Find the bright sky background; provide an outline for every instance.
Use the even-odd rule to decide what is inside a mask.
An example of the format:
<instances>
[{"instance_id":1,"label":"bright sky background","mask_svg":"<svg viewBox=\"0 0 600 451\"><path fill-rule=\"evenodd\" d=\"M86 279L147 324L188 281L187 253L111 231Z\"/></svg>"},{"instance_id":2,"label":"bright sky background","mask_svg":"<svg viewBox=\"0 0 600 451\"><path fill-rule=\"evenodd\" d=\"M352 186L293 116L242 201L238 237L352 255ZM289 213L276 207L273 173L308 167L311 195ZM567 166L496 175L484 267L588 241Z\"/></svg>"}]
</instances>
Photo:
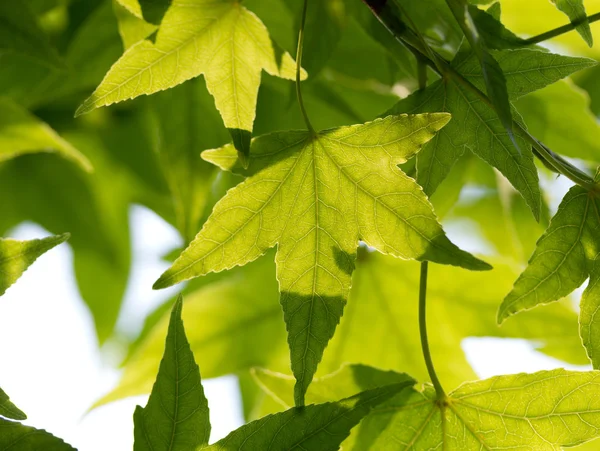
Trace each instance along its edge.
<instances>
[{"instance_id":1,"label":"bright sky background","mask_svg":"<svg viewBox=\"0 0 600 451\"><path fill-rule=\"evenodd\" d=\"M136 404L146 405L147 397L130 398L87 412L92 403L116 384L119 374L98 351L90 315L79 296L72 269L72 253L68 245L61 245L41 257L0 300L0 352L1 360L0 385L29 418L25 423L50 431L82 451L123 451L133 449L133 412ZM142 207L133 207L131 213L134 263L131 280L119 325L121 330L139 330L145 317L157 304L171 295L172 291L152 291L151 284L169 265L159 258L179 244L177 232L152 212ZM480 377L519 372L530 372L566 366L561 362L536 352L528 342L514 339L474 338L463 341L463 347L471 364ZM242 424L241 402L234 376L203 381L209 402L213 430L211 441L217 440ZM18 239L40 238L49 234L35 224L22 224L8 235ZM454 227L449 227L449 234L461 232Z\"/></svg>"}]
</instances>

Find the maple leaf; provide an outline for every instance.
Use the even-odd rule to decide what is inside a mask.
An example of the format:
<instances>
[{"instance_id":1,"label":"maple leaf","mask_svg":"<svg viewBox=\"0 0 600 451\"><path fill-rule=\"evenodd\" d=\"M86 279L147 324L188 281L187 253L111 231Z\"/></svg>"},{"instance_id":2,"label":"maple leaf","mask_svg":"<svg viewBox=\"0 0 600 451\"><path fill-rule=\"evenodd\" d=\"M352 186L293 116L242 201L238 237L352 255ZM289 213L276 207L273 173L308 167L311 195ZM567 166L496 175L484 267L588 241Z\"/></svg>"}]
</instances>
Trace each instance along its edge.
<instances>
[{"instance_id":1,"label":"maple leaf","mask_svg":"<svg viewBox=\"0 0 600 451\"><path fill-rule=\"evenodd\" d=\"M427 194L431 195L445 178L459 157L468 149L499 170L523 196L536 218L539 217L541 203L537 171L534 164L531 146L518 134L514 134L520 150L517 150L494 111L467 87L449 76L435 82L422 91L418 91L391 108L390 113L420 113L438 111L449 111L454 119L421 151L417 158L417 180ZM506 78L508 96L512 100L559 80L578 70L595 65L595 61L585 58L573 58L529 49L490 51L497 60ZM460 52L452 62L453 68L480 89L484 89L483 74L478 60L471 54ZM513 109L513 116L520 121L520 117Z\"/></svg>"},{"instance_id":2,"label":"maple leaf","mask_svg":"<svg viewBox=\"0 0 600 451\"><path fill-rule=\"evenodd\" d=\"M413 258L463 266L472 269L488 269L488 265L461 251L447 239L433 212L430 204L418 185L398 169L397 165L415 154L450 118L445 113L414 116L392 116L366 124L328 130L315 134L303 131L275 133L254 139L250 170L244 172L249 177L225 196L216 206L202 230L169 270L155 284L155 288L163 288L194 277L244 264L257 258L278 243L277 262L282 304L289 334L293 370L298 379L297 398L299 404L341 316L349 290L359 238L384 253L407 259ZM204 157L226 169L239 170L232 145L217 150L204 152Z\"/></svg>"},{"instance_id":3,"label":"maple leaf","mask_svg":"<svg viewBox=\"0 0 600 451\"><path fill-rule=\"evenodd\" d=\"M420 450L442 449L455 450L530 449L554 451L561 446L573 446L596 438L600 429L600 399L596 396L600 382L600 371L577 372L558 369L528 374L499 376L475 382L464 383L442 400L438 400L432 387L427 384L422 391L408 387L389 401L376 408L360 424L343 444L345 450ZM353 365L315 381L306 396L314 402L324 402L349 390L364 389L394 380L406 378L406 375L360 365ZM292 383L288 376L259 369L254 376L266 393L285 407L291 401L289 394Z\"/></svg>"},{"instance_id":4,"label":"maple leaf","mask_svg":"<svg viewBox=\"0 0 600 451\"><path fill-rule=\"evenodd\" d=\"M266 28L259 18L235 0L216 1L210 0L174 0L163 17L154 42L144 39L131 46L113 66L95 91L77 110L76 115L87 113L98 107L105 106L145 94L150 94L173 87L187 80L204 74L208 89L212 95L237 149L247 156L249 150L262 69L274 76L290 79L295 78L295 63L290 55L275 47Z\"/></svg>"},{"instance_id":5,"label":"maple leaf","mask_svg":"<svg viewBox=\"0 0 600 451\"><path fill-rule=\"evenodd\" d=\"M24 420L28 417L16 406L12 402L7 394L0 388L0 416L10 419L17 420Z\"/></svg>"}]
</instances>

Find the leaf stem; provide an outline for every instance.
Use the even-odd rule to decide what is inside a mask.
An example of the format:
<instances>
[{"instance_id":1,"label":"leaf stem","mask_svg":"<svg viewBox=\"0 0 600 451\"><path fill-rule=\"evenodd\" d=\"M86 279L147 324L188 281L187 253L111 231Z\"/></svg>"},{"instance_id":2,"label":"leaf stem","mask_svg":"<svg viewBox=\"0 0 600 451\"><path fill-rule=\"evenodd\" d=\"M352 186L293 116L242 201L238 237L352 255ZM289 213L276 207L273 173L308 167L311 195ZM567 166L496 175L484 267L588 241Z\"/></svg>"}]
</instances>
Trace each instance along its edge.
<instances>
[{"instance_id":1,"label":"leaf stem","mask_svg":"<svg viewBox=\"0 0 600 451\"><path fill-rule=\"evenodd\" d=\"M493 105L488 96L457 71L435 51L428 46L424 50L423 45L416 32L405 26L396 18L390 19L391 11L384 7L374 8L369 4L370 0L363 0L371 9L378 20L385 26L395 39L401 43L419 59L429 66L443 78L451 77L477 95L486 105L495 110ZM521 124L513 120L513 126L522 137L532 145L534 155L549 168L568 178L576 184L590 191L598 191L599 188L594 179L577 168L557 154L552 151L529 133ZM595 19L600 13L589 17Z\"/></svg>"},{"instance_id":2,"label":"leaf stem","mask_svg":"<svg viewBox=\"0 0 600 451\"><path fill-rule=\"evenodd\" d=\"M595 13L595 14L588 16L583 17L565 25L556 28L532 37L524 40L522 42L523 45L530 45L539 43L558 36L564 34L573 30L578 26L586 22L591 23L595 22L600 20L600 13Z\"/></svg>"},{"instance_id":3,"label":"leaf stem","mask_svg":"<svg viewBox=\"0 0 600 451\"><path fill-rule=\"evenodd\" d=\"M299 105L305 123L308 130L311 134L316 135L316 133L310 121L304 105L301 88L301 73L302 63L303 47L305 27L308 5L308 0L304 0L300 26L298 38L298 42L296 58L296 91Z\"/></svg>"},{"instance_id":4,"label":"leaf stem","mask_svg":"<svg viewBox=\"0 0 600 451\"><path fill-rule=\"evenodd\" d=\"M426 322L426 295L428 271L428 261L421 262L420 273L419 304L419 327L422 350L429 375L437 394L438 399L441 400L446 399L446 395L436 374L429 347Z\"/></svg>"},{"instance_id":5,"label":"leaf stem","mask_svg":"<svg viewBox=\"0 0 600 451\"><path fill-rule=\"evenodd\" d=\"M419 90L424 90L427 86L427 65L420 56L416 57L417 62L417 66L418 84Z\"/></svg>"}]
</instances>

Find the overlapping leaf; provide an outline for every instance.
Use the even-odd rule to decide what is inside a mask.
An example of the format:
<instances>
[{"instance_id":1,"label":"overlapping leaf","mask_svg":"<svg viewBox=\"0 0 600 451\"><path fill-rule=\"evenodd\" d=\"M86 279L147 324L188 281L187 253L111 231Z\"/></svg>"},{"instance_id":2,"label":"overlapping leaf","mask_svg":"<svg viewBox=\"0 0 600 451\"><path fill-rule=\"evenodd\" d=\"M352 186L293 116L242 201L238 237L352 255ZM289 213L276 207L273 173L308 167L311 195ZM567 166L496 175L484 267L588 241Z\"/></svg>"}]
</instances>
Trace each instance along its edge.
<instances>
[{"instance_id":1,"label":"overlapping leaf","mask_svg":"<svg viewBox=\"0 0 600 451\"><path fill-rule=\"evenodd\" d=\"M0 297L10 287L37 258L47 251L67 240L71 236L67 233L62 235L49 237L43 239L26 241L19 241L11 239L4 239L0 238Z\"/></svg>"},{"instance_id":2,"label":"overlapping leaf","mask_svg":"<svg viewBox=\"0 0 600 451\"><path fill-rule=\"evenodd\" d=\"M294 63L289 54L279 51L272 42L265 27L256 16L235 0L216 2L209 0L174 0L163 18L154 42L143 40L130 47L114 65L94 93L78 109L77 114L82 114L99 107L108 105L145 94L150 94L173 87L187 80L204 74L209 89L238 150L247 156L255 113L258 90L262 69L272 75L292 79L294 75Z\"/></svg>"},{"instance_id":3,"label":"overlapping leaf","mask_svg":"<svg viewBox=\"0 0 600 451\"><path fill-rule=\"evenodd\" d=\"M516 276L515 271L506 265L495 263L493 272L473 273L449 266L431 265L428 293L432 308L428 315L433 323L445 324L444 328L430 328L430 340L441 378L452 386L476 377L461 348L461 341L468 336L530 338L542 352L575 364L587 364L588 360L577 332L577 316L568 304L556 303L515 316L499 329L495 320L499 300L509 289ZM194 281L203 281L205 285L186 294L184 316L191 345L207 378L244 372L255 365L283 372L289 371L289 359L285 341L285 329L281 319L281 309L277 302L279 295L272 256L218 275L220 279L209 281L204 279L217 276L211 275ZM420 349L416 295L419 284L419 265L360 249L349 302L338 330L325 354L318 373L322 375L336 370L345 362L362 362L379 367L409 372L424 381L428 377ZM123 376L117 388L102 399L99 404L149 392L161 358L163 342L167 329L168 315L162 313L149 328L124 366ZM266 413L272 412L248 399L244 407ZM366 328L365 323L376 324L378 328ZM209 323L203 318L216 318ZM453 322L446 322L450 314ZM395 318L402 318L401 326Z\"/></svg>"},{"instance_id":4,"label":"overlapping leaf","mask_svg":"<svg viewBox=\"0 0 600 451\"><path fill-rule=\"evenodd\" d=\"M344 449L367 450L425 450L438 449L461 450L504 449L530 449L554 451L561 446L573 446L596 438L600 433L599 399L597 395L600 382L600 372L572 372L561 369L536 373L500 376L476 382L466 383L453 391L442 402L436 399L434 390L427 385L423 391L407 389L369 415L353 433L352 437L344 443ZM315 387L319 399L335 395L340 386L344 389L352 384L347 373L341 372L328 377ZM287 400L288 383L286 377L268 373L257 373L261 384L281 400ZM364 367L360 369L374 380L387 375L379 370ZM357 385L370 377L363 375L353 383Z\"/></svg>"},{"instance_id":5,"label":"overlapping leaf","mask_svg":"<svg viewBox=\"0 0 600 451\"><path fill-rule=\"evenodd\" d=\"M171 316L164 357L147 408L137 408L134 415L135 427L135 450L156 450L189 451L200 449L217 450L302 449L337 450L352 428L376 406L392 397L403 389L413 384L413 380L405 377L391 381L388 385L363 392L340 401L308 406L300 409L291 409L279 414L271 415L243 426L213 445L208 447L210 428L207 400L204 396L199 370L187 341L181 317L182 301L181 296L175 303Z\"/></svg>"},{"instance_id":6,"label":"overlapping leaf","mask_svg":"<svg viewBox=\"0 0 600 451\"><path fill-rule=\"evenodd\" d=\"M416 153L449 119L444 113L412 116L392 116L366 124L329 130L315 134L300 131L275 133L254 139L250 170L245 172L248 178L225 196L216 206L202 230L169 270L156 282L155 287L162 288L191 278L245 264L259 257L269 248L278 245L277 262L282 304L288 329L293 371L298 379L297 398L299 404L341 316L348 295L359 238L384 253L407 259L429 260L481 270L489 266L455 247L446 237L420 187L395 166ZM226 169L240 170L235 165L235 151L231 145L218 150L204 152L205 158Z\"/></svg>"},{"instance_id":7,"label":"overlapping leaf","mask_svg":"<svg viewBox=\"0 0 600 451\"><path fill-rule=\"evenodd\" d=\"M35 117L26 110L8 99L0 98L0 162L24 154L42 152L56 152L80 165L84 169L90 171L92 167L88 159L47 125Z\"/></svg>"},{"instance_id":8,"label":"overlapping leaf","mask_svg":"<svg viewBox=\"0 0 600 451\"><path fill-rule=\"evenodd\" d=\"M556 300L569 294L580 286L589 277L590 281L581 299L580 328L583 342L595 367L600 366L600 318L595 318L600 306L600 296L597 290L598 276L598 261L600 237L600 201L595 192L589 192L575 185L567 194L561 203L547 230L540 239L526 269L517 280L512 290L505 298L498 312L498 321L502 321L514 313Z\"/></svg>"},{"instance_id":9,"label":"overlapping leaf","mask_svg":"<svg viewBox=\"0 0 600 451\"><path fill-rule=\"evenodd\" d=\"M446 111L452 113L453 119L423 150L417 157L417 180L428 194L433 193L465 149L469 149L500 171L524 197L536 217L540 210L540 195L537 175L530 147L520 135L515 136L520 152L514 146L492 109L481 101L471 90L449 77L439 81L401 101L393 108L392 113ZM552 83L578 70L593 65L593 61L583 58L573 58L527 49L493 52L506 77L509 97L514 99ZM480 89L484 89L483 74L475 57L460 53L453 62L453 67Z\"/></svg>"}]
</instances>

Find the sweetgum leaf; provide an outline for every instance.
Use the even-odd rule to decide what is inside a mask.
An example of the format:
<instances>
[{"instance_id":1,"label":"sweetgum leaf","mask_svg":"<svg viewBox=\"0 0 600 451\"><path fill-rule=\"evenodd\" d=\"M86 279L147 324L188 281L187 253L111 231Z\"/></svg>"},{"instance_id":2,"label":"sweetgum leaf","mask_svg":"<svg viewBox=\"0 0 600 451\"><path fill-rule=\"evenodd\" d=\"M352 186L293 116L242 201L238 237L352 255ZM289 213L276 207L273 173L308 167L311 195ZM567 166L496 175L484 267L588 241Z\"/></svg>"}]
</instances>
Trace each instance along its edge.
<instances>
[{"instance_id":1,"label":"sweetgum leaf","mask_svg":"<svg viewBox=\"0 0 600 451\"><path fill-rule=\"evenodd\" d=\"M292 79L295 75L295 63L289 54L281 52L272 42L266 28L256 16L235 0L215 2L211 0L174 0L165 15L156 36L155 42L143 40L130 47L109 71L98 88L78 109L76 115L87 113L99 107L134 98L143 94L152 94L175 86L187 80L204 74L208 89L213 96L226 126L232 135L236 147L244 156L248 154L262 69L271 75Z\"/></svg>"},{"instance_id":2,"label":"sweetgum leaf","mask_svg":"<svg viewBox=\"0 0 600 451\"><path fill-rule=\"evenodd\" d=\"M166 450L171 451L195 450L208 444L211 429L209 417L208 403L202 387L199 369L189 345L181 318L182 306L182 297L179 296L172 310L164 355L146 408L137 407L134 414L134 451L154 451Z\"/></svg>"},{"instance_id":3,"label":"sweetgum leaf","mask_svg":"<svg viewBox=\"0 0 600 451\"><path fill-rule=\"evenodd\" d=\"M407 112L416 113L439 111L449 111L454 118L417 156L417 180L427 194L432 194L447 175L459 157L468 149L499 170L523 196L536 218L540 216L540 194L537 175L530 146L519 135L515 136L521 152L515 148L493 110L468 89L449 78L437 81L424 90L415 93L398 103L390 112L395 113ZM573 58L527 49L492 52L506 76L509 97L514 100L523 95L544 87L578 70L595 65L594 61L584 58ZM483 74L475 56L460 53L453 62L454 68L480 89L484 88Z\"/></svg>"},{"instance_id":4,"label":"sweetgum leaf","mask_svg":"<svg viewBox=\"0 0 600 451\"><path fill-rule=\"evenodd\" d=\"M555 4L558 9L567 15L572 22L581 22L576 27L577 31L588 45L589 47L593 47L593 38L589 22L586 18L586 11L582 0L551 0L551 2Z\"/></svg>"},{"instance_id":5,"label":"sweetgum leaf","mask_svg":"<svg viewBox=\"0 0 600 451\"><path fill-rule=\"evenodd\" d=\"M67 444L62 440L45 431L0 418L0 449L7 450L17 449L20 451L37 451L41 450L48 451L75 451L75 448Z\"/></svg>"},{"instance_id":6,"label":"sweetgum leaf","mask_svg":"<svg viewBox=\"0 0 600 451\"><path fill-rule=\"evenodd\" d=\"M0 388L0 416L10 419L15 420L27 420L27 415L11 402L7 394Z\"/></svg>"},{"instance_id":7,"label":"sweetgum leaf","mask_svg":"<svg viewBox=\"0 0 600 451\"><path fill-rule=\"evenodd\" d=\"M449 119L447 113L411 116L391 116L365 124L328 130L318 133L299 131L275 133L256 138L253 142L248 178L229 192L215 207L212 214L192 243L155 284L155 288L163 288L191 278L245 264L259 257L277 244L277 276L280 283L281 301L288 330L293 372L298 380L296 398L299 405L303 404L303 395L311 380L322 354L340 319L349 292L359 238L384 253L407 259L430 260L477 270L490 269L489 265L460 250L448 240L437 220L430 204L418 185L395 166L413 156ZM230 145L218 150L204 152L205 158L226 169L238 170L234 148Z\"/></svg>"},{"instance_id":8,"label":"sweetgum leaf","mask_svg":"<svg viewBox=\"0 0 600 451\"><path fill-rule=\"evenodd\" d=\"M8 99L0 98L0 162L23 154L43 152L54 152L76 163L86 171L91 171L92 167L88 159L69 143L62 138L46 124L39 120L25 109Z\"/></svg>"},{"instance_id":9,"label":"sweetgum leaf","mask_svg":"<svg viewBox=\"0 0 600 451\"><path fill-rule=\"evenodd\" d=\"M30 265L34 263L37 258L47 251L67 240L70 236L68 233L63 235L48 237L43 239L39 239L26 241L21 241L5 238L0 238L0 297L16 281Z\"/></svg>"},{"instance_id":10,"label":"sweetgum leaf","mask_svg":"<svg viewBox=\"0 0 600 451\"><path fill-rule=\"evenodd\" d=\"M499 376L476 382L465 383L450 393L445 401L438 401L432 388L427 385L423 391L408 388L376 410L363 421L343 445L344 449L363 450L367 449L386 450L410 449L416 451L436 449L460 450L517 449L556 450L561 446L573 446L597 438L600 425L598 410L600 402L596 395L600 381L600 372L575 372L560 369L529 374ZM270 395L286 400L286 376L259 373L260 381ZM337 379L344 387L347 383L347 375L342 371L323 379L327 383L319 384L320 399L334 396L337 391ZM373 377L381 377L381 370L363 367L362 373L373 373Z\"/></svg>"}]
</instances>

